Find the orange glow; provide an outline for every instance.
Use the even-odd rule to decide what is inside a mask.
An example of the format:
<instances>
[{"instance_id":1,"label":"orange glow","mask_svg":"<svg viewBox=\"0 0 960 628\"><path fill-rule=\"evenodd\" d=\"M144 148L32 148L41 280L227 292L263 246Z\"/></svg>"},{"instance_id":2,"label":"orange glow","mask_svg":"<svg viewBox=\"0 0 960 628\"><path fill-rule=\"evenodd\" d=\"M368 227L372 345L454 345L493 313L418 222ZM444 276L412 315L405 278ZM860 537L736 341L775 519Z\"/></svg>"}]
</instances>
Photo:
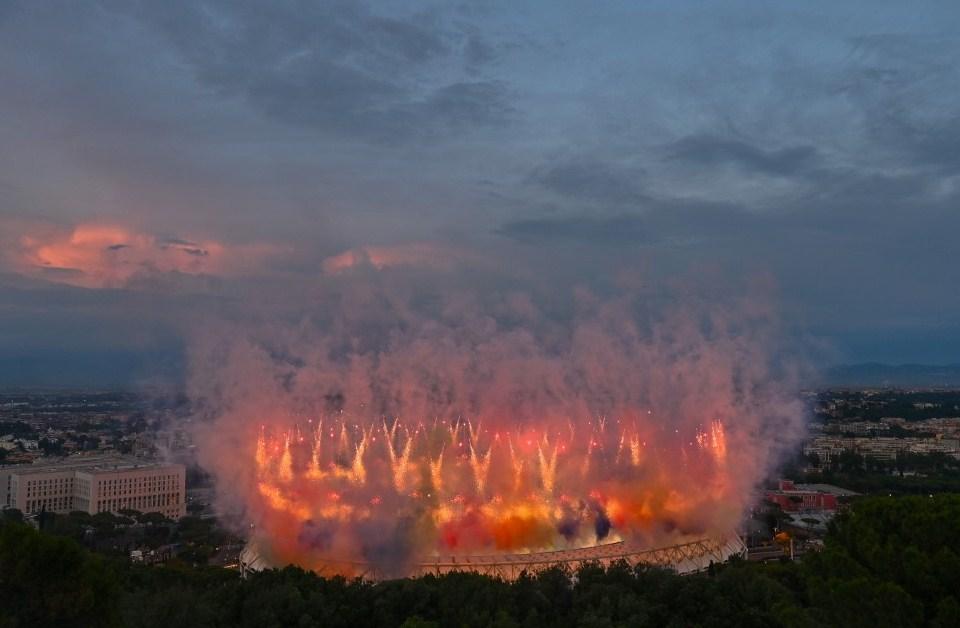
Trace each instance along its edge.
<instances>
[{"instance_id":1,"label":"orange glow","mask_svg":"<svg viewBox=\"0 0 960 628\"><path fill-rule=\"evenodd\" d=\"M158 273L177 273L187 275L229 276L246 273L256 273L266 259L284 252L280 248L265 244L229 245L215 240L200 238L163 238L152 234L113 224L83 223L67 229L35 228L21 237L17 251L11 254L13 265L19 272L53 281L89 288L123 288L136 279Z\"/></svg>"},{"instance_id":2,"label":"orange glow","mask_svg":"<svg viewBox=\"0 0 960 628\"><path fill-rule=\"evenodd\" d=\"M377 270L401 266L420 266L436 269L447 270L464 261L478 261L463 251L444 245L428 242L421 242L387 246L365 246L352 249L326 259L322 266L325 273L334 274L340 273L352 268L367 266Z\"/></svg>"},{"instance_id":3,"label":"orange glow","mask_svg":"<svg viewBox=\"0 0 960 628\"><path fill-rule=\"evenodd\" d=\"M614 430L601 421L579 428L571 424L562 430L528 427L519 438L521 446L515 447L512 440L467 421L436 422L431 429L421 423L407 424L398 419L358 424L342 417L325 417L308 438L295 438L296 425L275 433L255 433L250 453L255 463L258 532L273 538L298 525L320 530L339 551L283 542L289 560L306 566L329 560L362 560L363 536L357 530L381 517L409 519L419 552L484 551L518 552L589 545L606 539L642 537L674 531L692 534L704 532L704 513L720 507L730 498L727 477L727 434L720 420L711 421L709 431L698 430L685 438L698 444L681 464L687 441L668 429L652 449L635 428ZM444 457L448 442L458 447L448 462ZM558 434L570 442L550 439Z\"/></svg>"}]
</instances>

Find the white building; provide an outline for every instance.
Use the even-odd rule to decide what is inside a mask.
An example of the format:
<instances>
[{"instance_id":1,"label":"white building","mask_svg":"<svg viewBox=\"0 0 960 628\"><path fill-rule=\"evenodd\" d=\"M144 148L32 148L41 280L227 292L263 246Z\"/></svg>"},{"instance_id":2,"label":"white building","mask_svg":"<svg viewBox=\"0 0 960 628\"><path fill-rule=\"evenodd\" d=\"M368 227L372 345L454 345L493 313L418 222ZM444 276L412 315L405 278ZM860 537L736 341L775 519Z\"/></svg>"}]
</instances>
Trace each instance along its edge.
<instances>
[{"instance_id":1,"label":"white building","mask_svg":"<svg viewBox=\"0 0 960 628\"><path fill-rule=\"evenodd\" d=\"M0 506L15 508L27 514L43 511L61 513L83 511L92 514L130 509L142 512L157 512L175 520L185 515L185 467L179 464L153 463L122 456L92 456L70 458L52 463L0 467Z\"/></svg>"}]
</instances>

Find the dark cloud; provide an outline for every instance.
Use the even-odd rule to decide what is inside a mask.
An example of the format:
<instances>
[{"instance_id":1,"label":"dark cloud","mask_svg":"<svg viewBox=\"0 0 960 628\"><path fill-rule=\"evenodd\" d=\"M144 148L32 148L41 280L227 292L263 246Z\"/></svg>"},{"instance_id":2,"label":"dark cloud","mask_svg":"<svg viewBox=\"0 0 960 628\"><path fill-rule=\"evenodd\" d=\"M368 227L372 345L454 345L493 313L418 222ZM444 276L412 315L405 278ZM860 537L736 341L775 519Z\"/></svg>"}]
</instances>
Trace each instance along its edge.
<instances>
[{"instance_id":1,"label":"dark cloud","mask_svg":"<svg viewBox=\"0 0 960 628\"><path fill-rule=\"evenodd\" d=\"M639 215L623 215L605 218L580 215L576 216L557 218L531 219L509 222L498 228L497 234L521 241L534 242L549 240L578 241L594 244L649 244L651 240L649 233L644 227L643 220Z\"/></svg>"},{"instance_id":2,"label":"dark cloud","mask_svg":"<svg viewBox=\"0 0 960 628\"><path fill-rule=\"evenodd\" d=\"M794 146L771 150L766 150L741 140L724 138L708 134L699 134L685 137L669 145L666 150L667 159L682 161L703 166L715 166L734 165L748 172L779 176L795 176L804 172L818 164L819 158L817 150L812 146Z\"/></svg>"},{"instance_id":3,"label":"dark cloud","mask_svg":"<svg viewBox=\"0 0 960 628\"><path fill-rule=\"evenodd\" d=\"M850 39L851 57L857 61L843 75L841 86L843 94L862 109L865 128L883 155L894 158L908 158L939 173L957 173L960 169L960 119L950 95L960 88L960 39L955 34L917 33L880 33L854 37Z\"/></svg>"},{"instance_id":4,"label":"dark cloud","mask_svg":"<svg viewBox=\"0 0 960 628\"><path fill-rule=\"evenodd\" d=\"M620 245L628 246L669 244L701 246L705 243L742 238L750 239L760 233L767 237L778 229L786 229L786 215L777 220L764 213L751 213L733 205L678 199L649 199L644 206L644 211L603 216L583 214L534 218L507 222L496 229L498 235L524 242L537 242L562 241L601 246Z\"/></svg>"},{"instance_id":5,"label":"dark cloud","mask_svg":"<svg viewBox=\"0 0 960 628\"><path fill-rule=\"evenodd\" d=\"M95 4L0 2L0 188L0 270L53 281L50 294L92 281L69 255L43 269L18 257L39 222L69 234L73 226L96 224L152 236L150 247L127 237L90 246L91 257L120 265L138 250L150 250L136 286L163 294L258 293L264 287L248 276L258 267L292 293L346 250L394 251L427 241L503 264L503 248L520 249L545 282L567 282L578 267L577 281L630 265L720 267L737 276L768 272L781 284L791 315L864 361L888 355L892 333L917 340L916 356L947 355L960 337L945 321L960 318L954 235L960 228L960 117L955 103L960 84L960 9L948 2L922 11L867 2L805 4L802 10L763 5L691 11L683 0L661 9L596 7L588 16L565 5L399 2L269 2L101 0ZM62 310L3 320L1 352L28 336L43 345L43 319L64 327L81 309L89 330L114 328L125 307L48 296ZM179 269L253 259L225 276L146 271L158 258ZM22 295L0 285L0 314ZM269 265L255 253L264 247L289 252ZM896 348L910 361L908 341Z\"/></svg>"},{"instance_id":6,"label":"dark cloud","mask_svg":"<svg viewBox=\"0 0 960 628\"><path fill-rule=\"evenodd\" d=\"M288 123L320 129L325 132L380 141L404 139L432 133L445 128L502 123L510 109L502 82L455 80L438 83L432 76L451 59L462 55L473 73L493 56L490 47L479 35L460 32L423 14L400 17L379 15L357 2L310 3L283 1L259 5L227 2L179 2L142 4L136 14L143 22L162 33L193 69L199 81L229 96L238 96L269 116Z\"/></svg>"},{"instance_id":7,"label":"dark cloud","mask_svg":"<svg viewBox=\"0 0 960 628\"><path fill-rule=\"evenodd\" d=\"M497 53L494 47L481 36L477 33L473 33L466 38L463 52L467 70L472 73L476 73L497 58Z\"/></svg>"},{"instance_id":8,"label":"dark cloud","mask_svg":"<svg viewBox=\"0 0 960 628\"><path fill-rule=\"evenodd\" d=\"M424 104L420 113L424 115L435 115L441 120L458 127L474 124L497 124L506 122L514 111L506 97L506 87L502 82L489 81L456 83L442 88L431 94Z\"/></svg>"},{"instance_id":9,"label":"dark cloud","mask_svg":"<svg viewBox=\"0 0 960 628\"><path fill-rule=\"evenodd\" d=\"M617 205L639 203L646 199L641 182L643 174L641 170L587 157L567 160L549 164L537 170L533 175L533 180L548 190L563 197L583 201L592 201Z\"/></svg>"},{"instance_id":10,"label":"dark cloud","mask_svg":"<svg viewBox=\"0 0 960 628\"><path fill-rule=\"evenodd\" d=\"M908 115L898 115L893 111L884 116L885 120L874 122L874 132L888 147L902 154L908 154L922 164L930 166L946 174L955 174L960 172L960 116L952 115L931 120L916 120Z\"/></svg>"}]
</instances>

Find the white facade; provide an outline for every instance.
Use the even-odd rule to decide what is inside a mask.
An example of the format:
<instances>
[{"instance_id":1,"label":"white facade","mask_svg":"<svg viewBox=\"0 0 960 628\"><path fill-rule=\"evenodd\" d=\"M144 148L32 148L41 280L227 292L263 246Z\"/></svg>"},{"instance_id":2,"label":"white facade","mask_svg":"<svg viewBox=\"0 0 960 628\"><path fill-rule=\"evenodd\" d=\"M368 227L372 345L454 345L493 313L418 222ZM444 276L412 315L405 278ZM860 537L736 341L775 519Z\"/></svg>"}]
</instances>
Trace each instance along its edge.
<instances>
[{"instance_id":1,"label":"white facade","mask_svg":"<svg viewBox=\"0 0 960 628\"><path fill-rule=\"evenodd\" d=\"M68 459L54 463L12 466L0 468L0 505L18 509L26 515L42 511L61 513L83 511L92 514L130 509L142 512L157 512L175 520L185 515L185 467L179 464L152 463L126 457L110 456Z\"/></svg>"}]
</instances>

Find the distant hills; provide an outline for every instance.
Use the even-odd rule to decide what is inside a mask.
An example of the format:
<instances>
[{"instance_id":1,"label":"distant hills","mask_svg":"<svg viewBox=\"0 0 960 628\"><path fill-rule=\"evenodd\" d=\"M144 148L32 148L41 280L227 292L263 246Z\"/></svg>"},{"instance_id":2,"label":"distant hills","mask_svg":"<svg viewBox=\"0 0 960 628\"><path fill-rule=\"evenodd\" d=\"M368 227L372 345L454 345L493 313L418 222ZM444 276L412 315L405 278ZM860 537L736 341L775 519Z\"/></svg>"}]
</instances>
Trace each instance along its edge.
<instances>
[{"instance_id":1,"label":"distant hills","mask_svg":"<svg viewBox=\"0 0 960 628\"><path fill-rule=\"evenodd\" d=\"M840 365L829 368L822 375L821 385L833 386L900 387L960 387L960 364L939 365L909 364L896 365L879 363L863 363L859 364Z\"/></svg>"}]
</instances>

